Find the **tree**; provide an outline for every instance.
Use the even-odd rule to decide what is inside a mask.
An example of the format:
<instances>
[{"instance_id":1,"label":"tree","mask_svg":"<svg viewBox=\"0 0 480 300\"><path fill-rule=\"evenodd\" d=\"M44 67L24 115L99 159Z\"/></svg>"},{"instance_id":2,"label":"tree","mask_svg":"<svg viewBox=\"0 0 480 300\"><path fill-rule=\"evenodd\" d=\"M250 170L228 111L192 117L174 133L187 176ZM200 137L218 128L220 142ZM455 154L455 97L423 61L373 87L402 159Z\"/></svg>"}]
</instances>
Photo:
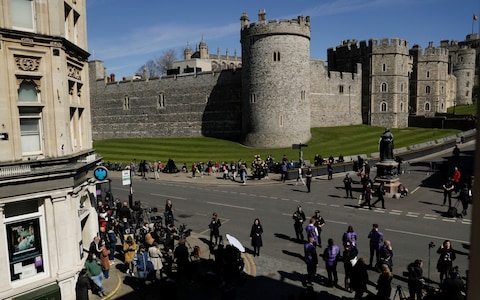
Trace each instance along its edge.
<instances>
[{"instance_id":1,"label":"tree","mask_svg":"<svg viewBox=\"0 0 480 300\"><path fill-rule=\"evenodd\" d=\"M160 72L161 73L155 61L151 59L149 60L137 70L137 74L141 75L143 79L143 77L151 78L155 77L160 76Z\"/></svg>"},{"instance_id":2,"label":"tree","mask_svg":"<svg viewBox=\"0 0 480 300\"><path fill-rule=\"evenodd\" d=\"M170 49L163 52L162 56L160 57L156 60L156 64L159 70L161 75L167 74L167 70L172 69L173 65L173 62L177 61L177 54L174 49Z\"/></svg>"}]
</instances>

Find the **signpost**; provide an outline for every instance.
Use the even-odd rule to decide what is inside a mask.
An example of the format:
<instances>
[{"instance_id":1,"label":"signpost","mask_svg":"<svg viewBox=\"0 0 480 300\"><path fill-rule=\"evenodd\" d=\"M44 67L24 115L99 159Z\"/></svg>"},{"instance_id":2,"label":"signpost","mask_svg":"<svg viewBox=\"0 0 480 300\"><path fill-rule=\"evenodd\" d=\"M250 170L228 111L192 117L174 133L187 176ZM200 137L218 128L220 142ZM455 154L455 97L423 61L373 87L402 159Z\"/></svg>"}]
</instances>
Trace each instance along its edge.
<instances>
[{"instance_id":1,"label":"signpost","mask_svg":"<svg viewBox=\"0 0 480 300\"><path fill-rule=\"evenodd\" d=\"M133 206L133 191L132 187L131 170L129 169L122 171L122 185L128 185L130 186L129 201L129 205L131 209Z\"/></svg>"},{"instance_id":2,"label":"signpost","mask_svg":"<svg viewBox=\"0 0 480 300\"><path fill-rule=\"evenodd\" d=\"M303 162L303 154L302 147L308 147L308 144L304 144L301 143L297 144L292 144L292 150L298 149L299 151L299 159L300 167L302 166Z\"/></svg>"}]
</instances>

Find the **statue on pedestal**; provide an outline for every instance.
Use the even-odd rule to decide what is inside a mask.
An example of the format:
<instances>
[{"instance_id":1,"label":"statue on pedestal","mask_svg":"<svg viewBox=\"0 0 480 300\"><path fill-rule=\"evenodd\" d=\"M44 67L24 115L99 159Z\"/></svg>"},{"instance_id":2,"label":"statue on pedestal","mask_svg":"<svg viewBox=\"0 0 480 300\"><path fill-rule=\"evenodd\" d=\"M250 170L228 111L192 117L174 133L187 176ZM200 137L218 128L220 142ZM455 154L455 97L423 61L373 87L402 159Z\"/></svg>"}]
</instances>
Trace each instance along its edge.
<instances>
[{"instance_id":1,"label":"statue on pedestal","mask_svg":"<svg viewBox=\"0 0 480 300\"><path fill-rule=\"evenodd\" d=\"M394 150L394 139L392 133L391 133L389 128L385 128L384 132L381 136L379 142L380 161L394 161L393 148Z\"/></svg>"}]
</instances>

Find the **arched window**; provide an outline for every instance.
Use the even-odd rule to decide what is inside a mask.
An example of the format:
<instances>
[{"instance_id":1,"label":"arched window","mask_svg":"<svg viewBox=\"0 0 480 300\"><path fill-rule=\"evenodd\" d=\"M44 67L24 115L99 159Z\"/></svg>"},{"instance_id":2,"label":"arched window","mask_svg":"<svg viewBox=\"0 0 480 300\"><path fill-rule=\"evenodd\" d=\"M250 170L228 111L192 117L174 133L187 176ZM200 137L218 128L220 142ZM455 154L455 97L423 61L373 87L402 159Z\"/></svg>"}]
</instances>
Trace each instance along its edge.
<instances>
[{"instance_id":1,"label":"arched window","mask_svg":"<svg viewBox=\"0 0 480 300\"><path fill-rule=\"evenodd\" d=\"M37 102L39 101L37 91L37 86L31 81L23 81L20 85L20 86L18 90L18 101L21 102Z\"/></svg>"},{"instance_id":2,"label":"arched window","mask_svg":"<svg viewBox=\"0 0 480 300\"><path fill-rule=\"evenodd\" d=\"M380 111L382 112L386 112L388 108L388 106L386 102L381 102L380 105Z\"/></svg>"},{"instance_id":3,"label":"arched window","mask_svg":"<svg viewBox=\"0 0 480 300\"><path fill-rule=\"evenodd\" d=\"M400 112L404 112L404 103L402 102L400 102L399 107Z\"/></svg>"},{"instance_id":4,"label":"arched window","mask_svg":"<svg viewBox=\"0 0 480 300\"><path fill-rule=\"evenodd\" d=\"M426 86L425 91L426 94L430 94L431 90L430 86Z\"/></svg>"},{"instance_id":5,"label":"arched window","mask_svg":"<svg viewBox=\"0 0 480 300\"><path fill-rule=\"evenodd\" d=\"M384 81L381 85L381 92L387 92L388 90L387 82L386 84Z\"/></svg>"},{"instance_id":6,"label":"arched window","mask_svg":"<svg viewBox=\"0 0 480 300\"><path fill-rule=\"evenodd\" d=\"M382 71L385 72L387 71L387 66L384 62L384 64L382 64Z\"/></svg>"},{"instance_id":7,"label":"arched window","mask_svg":"<svg viewBox=\"0 0 480 300\"><path fill-rule=\"evenodd\" d=\"M426 102L424 106L424 110L426 111L430 111L430 103L428 102Z\"/></svg>"}]
</instances>

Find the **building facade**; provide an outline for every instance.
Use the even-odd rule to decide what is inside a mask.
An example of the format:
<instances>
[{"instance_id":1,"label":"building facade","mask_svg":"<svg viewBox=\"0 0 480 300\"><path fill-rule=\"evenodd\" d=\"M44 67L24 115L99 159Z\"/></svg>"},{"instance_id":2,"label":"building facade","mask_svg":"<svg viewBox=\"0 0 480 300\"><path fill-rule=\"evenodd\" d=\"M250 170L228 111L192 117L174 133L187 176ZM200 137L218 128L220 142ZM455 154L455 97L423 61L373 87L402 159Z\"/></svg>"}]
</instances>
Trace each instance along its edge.
<instances>
[{"instance_id":1,"label":"building facade","mask_svg":"<svg viewBox=\"0 0 480 300\"><path fill-rule=\"evenodd\" d=\"M83 266L84 257L83 248L87 247L98 230L98 223L95 211L96 192L99 182L93 178L91 171L99 160L92 149L92 143L87 54L85 1L65 0L33 1L27 0L0 0L0 105L0 234L0 267L0 299L31 299L38 293L48 294L49 299L74 299L77 274Z\"/></svg>"}]
</instances>

